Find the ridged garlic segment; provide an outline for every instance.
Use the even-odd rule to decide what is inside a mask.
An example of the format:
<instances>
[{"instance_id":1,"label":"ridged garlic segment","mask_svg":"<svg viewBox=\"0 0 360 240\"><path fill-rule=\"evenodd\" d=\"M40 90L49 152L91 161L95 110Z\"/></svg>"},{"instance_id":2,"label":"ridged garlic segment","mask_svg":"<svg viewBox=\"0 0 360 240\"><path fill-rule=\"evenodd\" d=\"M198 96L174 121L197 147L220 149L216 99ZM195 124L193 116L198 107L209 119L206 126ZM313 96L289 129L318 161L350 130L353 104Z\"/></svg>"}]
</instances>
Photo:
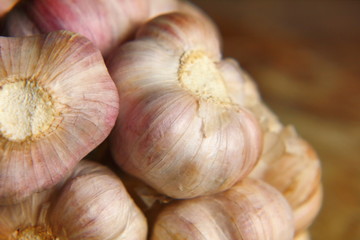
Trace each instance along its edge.
<instances>
[{"instance_id":1,"label":"ridged garlic segment","mask_svg":"<svg viewBox=\"0 0 360 240\"><path fill-rule=\"evenodd\" d=\"M32 30L38 31L46 33L58 30L67 30L79 33L90 39L101 51L105 55L109 53L116 45L128 38L138 26L147 20L149 13L149 0L108 0L104 1L98 0L26 0L24 6L25 11L21 14L17 13L13 13L8 17L7 24L7 31L10 36L24 36L24 34L31 34ZM21 15L27 13L27 18Z\"/></svg>"},{"instance_id":2,"label":"ridged garlic segment","mask_svg":"<svg viewBox=\"0 0 360 240\"><path fill-rule=\"evenodd\" d=\"M108 240L135 240L145 240L147 232L147 225L145 217L131 199L119 178L108 169L98 164L83 160L77 166L73 174L65 181L54 188L40 193L36 193L18 204L0 207L0 239L15 240Z\"/></svg>"},{"instance_id":3,"label":"ridged garlic segment","mask_svg":"<svg viewBox=\"0 0 360 240\"><path fill-rule=\"evenodd\" d=\"M138 177L161 193L176 198L188 198L218 192L229 188L237 181L247 175L256 164L261 147L261 132L256 120L249 111L233 101L232 93L233 89L241 89L241 82L230 82L227 78L229 74L224 71L229 63L220 59L218 33L212 24L192 15L177 13L171 13L154 19L139 30L136 40L122 46L108 62L109 71L117 85L123 110L120 114L112 136L112 152L116 161L125 171Z\"/></svg>"},{"instance_id":4,"label":"ridged garlic segment","mask_svg":"<svg viewBox=\"0 0 360 240\"><path fill-rule=\"evenodd\" d=\"M320 183L320 178L321 172L319 159L311 146L305 141L298 137L294 129L290 127L286 127L281 133L278 140L281 147L277 149L283 149L278 156L267 163L266 171L263 173L262 178L281 191L288 199L292 206L296 206L305 201L308 197Z\"/></svg>"},{"instance_id":5,"label":"ridged garlic segment","mask_svg":"<svg viewBox=\"0 0 360 240\"><path fill-rule=\"evenodd\" d=\"M214 240L293 240L294 228L291 208L281 194L274 188L262 181L250 179L244 179L242 182L238 183L227 191L210 196L205 196L193 199L182 200L166 207L157 218L152 235L151 240Z\"/></svg>"},{"instance_id":6,"label":"ridged garlic segment","mask_svg":"<svg viewBox=\"0 0 360 240\"><path fill-rule=\"evenodd\" d=\"M298 137L295 131L292 127L286 127L278 134L266 134L264 146L268 146L259 160L259 164L250 175L250 176L262 179L278 189L287 199L295 212L296 231L302 231L311 224L320 210L322 195L320 178L321 172L320 162L313 149L307 142Z\"/></svg>"},{"instance_id":7,"label":"ridged garlic segment","mask_svg":"<svg viewBox=\"0 0 360 240\"><path fill-rule=\"evenodd\" d=\"M100 52L85 38L69 32L61 31L42 36L15 38L0 37L0 188L0 205L18 201L34 192L48 188L60 181L63 176L73 169L76 163L105 139L114 125L118 110L118 95L115 85L108 73Z\"/></svg>"},{"instance_id":8,"label":"ridged garlic segment","mask_svg":"<svg viewBox=\"0 0 360 240\"><path fill-rule=\"evenodd\" d=\"M322 184L319 184L305 201L293 208L295 223L295 229L297 233L304 231L312 224L319 212L321 208L323 196Z\"/></svg>"}]
</instances>

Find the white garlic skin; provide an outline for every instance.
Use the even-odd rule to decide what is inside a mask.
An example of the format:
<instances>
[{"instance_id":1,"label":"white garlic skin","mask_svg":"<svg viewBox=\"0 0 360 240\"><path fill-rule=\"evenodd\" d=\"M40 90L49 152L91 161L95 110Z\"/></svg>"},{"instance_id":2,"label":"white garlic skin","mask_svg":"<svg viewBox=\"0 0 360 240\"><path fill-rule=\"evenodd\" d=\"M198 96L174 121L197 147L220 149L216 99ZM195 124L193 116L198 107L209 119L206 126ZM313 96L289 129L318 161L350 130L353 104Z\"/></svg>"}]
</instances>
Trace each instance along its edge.
<instances>
[{"instance_id":1,"label":"white garlic skin","mask_svg":"<svg viewBox=\"0 0 360 240\"><path fill-rule=\"evenodd\" d=\"M138 31L136 40L122 46L108 63L109 71L118 88L122 108L112 135L112 153L117 163L127 172L141 179L161 193L176 198L187 198L219 192L227 189L249 173L256 163L261 150L261 132L256 120L248 110L233 102L230 88L234 85L241 85L241 82L228 83L224 69L228 62L220 59L219 41L217 31L212 24L194 16L178 13L172 13L155 18ZM198 78L205 87L200 87L191 81ZM181 82L183 72L188 73L191 77ZM209 81L200 74L204 72Z\"/></svg>"},{"instance_id":2,"label":"white garlic skin","mask_svg":"<svg viewBox=\"0 0 360 240\"><path fill-rule=\"evenodd\" d=\"M130 197L127 192L120 179L108 169L99 164L83 160L77 166L73 174L65 181L52 189L32 195L24 201L17 204L0 207L0 239L10 239L18 230L22 230L28 228L43 227L49 231L54 239L69 240L145 240L147 233L147 225L145 217ZM36 239L37 235L30 239Z\"/></svg>"},{"instance_id":3,"label":"white garlic skin","mask_svg":"<svg viewBox=\"0 0 360 240\"><path fill-rule=\"evenodd\" d=\"M231 240L235 239L248 240L293 240L294 228L293 217L291 209L284 197L275 189L269 185L259 180L245 179L226 191L210 196L201 197L193 199L181 200L173 204L166 207L159 215L155 223L151 240Z\"/></svg>"},{"instance_id":4,"label":"white garlic skin","mask_svg":"<svg viewBox=\"0 0 360 240\"><path fill-rule=\"evenodd\" d=\"M310 227L319 213L321 209L323 197L323 191L322 186L323 185L319 184L308 197L306 200L305 200L300 204L294 207L293 208L295 223L295 227L296 233L300 233Z\"/></svg>"}]
</instances>

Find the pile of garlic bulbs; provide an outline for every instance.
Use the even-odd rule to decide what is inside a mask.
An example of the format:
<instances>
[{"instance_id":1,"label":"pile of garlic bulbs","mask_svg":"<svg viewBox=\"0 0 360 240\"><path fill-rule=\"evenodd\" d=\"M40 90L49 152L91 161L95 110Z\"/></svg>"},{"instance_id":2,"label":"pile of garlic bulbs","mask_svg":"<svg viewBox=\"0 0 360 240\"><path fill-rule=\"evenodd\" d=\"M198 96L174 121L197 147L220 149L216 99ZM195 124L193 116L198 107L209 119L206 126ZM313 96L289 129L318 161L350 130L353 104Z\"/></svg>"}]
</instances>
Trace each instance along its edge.
<instances>
[{"instance_id":1,"label":"pile of garlic bulbs","mask_svg":"<svg viewBox=\"0 0 360 240\"><path fill-rule=\"evenodd\" d=\"M254 81L240 67L234 59L222 59L221 37L214 23L199 9L188 2L177 0L28 0L20 2L13 8L14 0L6 0L0 9L1 23L0 58L0 240L110 240L114 239L189 240L291 240L310 239L308 229L318 213L322 203L321 171L320 162L311 146L297 134L293 126L284 126L261 99Z\"/></svg>"}]
</instances>

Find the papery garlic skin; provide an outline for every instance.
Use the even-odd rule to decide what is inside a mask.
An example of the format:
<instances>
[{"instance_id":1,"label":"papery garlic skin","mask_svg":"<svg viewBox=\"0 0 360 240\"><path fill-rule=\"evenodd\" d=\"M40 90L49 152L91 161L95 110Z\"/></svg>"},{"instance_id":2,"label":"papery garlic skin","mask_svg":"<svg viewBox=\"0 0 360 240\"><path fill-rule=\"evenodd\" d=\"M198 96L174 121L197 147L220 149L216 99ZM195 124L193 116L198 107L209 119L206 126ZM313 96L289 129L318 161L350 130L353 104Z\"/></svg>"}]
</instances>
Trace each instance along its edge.
<instances>
[{"instance_id":1,"label":"papery garlic skin","mask_svg":"<svg viewBox=\"0 0 360 240\"><path fill-rule=\"evenodd\" d=\"M189 198L206 194L210 194L228 189L237 181L247 175L255 165L261 149L261 134L257 121L248 110L235 103L228 93L226 74L221 71L222 64L217 31L212 25L193 15L178 13L172 13L155 18L138 31L136 40L122 46L107 63L109 71L117 85L123 110L119 115L112 137L112 152L116 161L125 171L138 177L161 193L176 198Z\"/></svg>"},{"instance_id":2,"label":"papery garlic skin","mask_svg":"<svg viewBox=\"0 0 360 240\"><path fill-rule=\"evenodd\" d=\"M311 146L305 141L299 137L297 135L293 127L287 127L280 133L278 142L277 144L282 145L283 152L278 152L279 156L273 159L269 159L268 165L265 172L260 177L281 191L288 199L292 206L297 206L307 199L307 198L320 183L321 171L319 159Z\"/></svg>"},{"instance_id":3,"label":"papery garlic skin","mask_svg":"<svg viewBox=\"0 0 360 240\"><path fill-rule=\"evenodd\" d=\"M114 83L108 73L102 57L98 49L87 39L79 35L65 31L61 31L40 36L12 38L0 37L1 58L0 71L0 205L17 202L33 193L52 187L74 168L77 163L108 136L115 122L119 108L118 94Z\"/></svg>"},{"instance_id":4,"label":"papery garlic skin","mask_svg":"<svg viewBox=\"0 0 360 240\"><path fill-rule=\"evenodd\" d=\"M60 30L67 30L79 33L90 39L101 51L103 55L107 55L112 48L124 41L132 34L134 30L147 20L149 13L149 4L148 0L79 0L75 1L69 0L28 0L24 5L28 18L36 27L40 32L45 33ZM14 26L13 21L19 22L19 17L7 20L7 30L10 36L25 36L23 35L14 35L22 32L17 29L19 28L25 29L24 33L32 32L22 26ZM20 21L27 25L26 21Z\"/></svg>"},{"instance_id":5,"label":"papery garlic skin","mask_svg":"<svg viewBox=\"0 0 360 240\"><path fill-rule=\"evenodd\" d=\"M300 232L304 231L311 226L315 219L321 209L323 197L323 192L322 185L320 184L314 189L313 193L310 194L307 199L300 204L294 207L293 208L295 223L295 227L296 233L300 233Z\"/></svg>"},{"instance_id":6,"label":"papery garlic skin","mask_svg":"<svg viewBox=\"0 0 360 240\"><path fill-rule=\"evenodd\" d=\"M292 240L294 232L293 218L291 209L287 202L279 192L269 185L259 180L245 179L242 182L238 183L227 191L210 196L201 197L193 199L183 200L168 206L160 213L155 223L151 240L180 240L184 239L193 240L230 240L234 239L249 240Z\"/></svg>"},{"instance_id":7,"label":"papery garlic skin","mask_svg":"<svg viewBox=\"0 0 360 240\"><path fill-rule=\"evenodd\" d=\"M23 238L26 239L77 240L119 240L132 239L141 240L146 240L147 228L146 219L131 199L119 178L108 169L98 164L83 160L77 166L74 172L67 180L60 184L56 188L40 193L36 193L21 203L13 205L0 207L0 239L19 240L23 240L22 236L26 235L30 238Z\"/></svg>"}]
</instances>

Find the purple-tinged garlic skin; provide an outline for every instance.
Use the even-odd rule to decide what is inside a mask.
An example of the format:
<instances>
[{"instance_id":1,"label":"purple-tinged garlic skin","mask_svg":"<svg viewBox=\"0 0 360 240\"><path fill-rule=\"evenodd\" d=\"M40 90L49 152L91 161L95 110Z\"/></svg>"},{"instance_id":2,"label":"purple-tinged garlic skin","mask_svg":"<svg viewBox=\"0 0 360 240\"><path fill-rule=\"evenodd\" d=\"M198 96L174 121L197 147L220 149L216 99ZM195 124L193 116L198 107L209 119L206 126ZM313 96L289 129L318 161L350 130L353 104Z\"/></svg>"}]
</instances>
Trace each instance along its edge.
<instances>
[{"instance_id":1,"label":"purple-tinged garlic skin","mask_svg":"<svg viewBox=\"0 0 360 240\"><path fill-rule=\"evenodd\" d=\"M55 187L46 191L34 194L22 202L12 205L0 207L0 239L19 240L35 239L58 240L145 240L147 233L147 225L145 217L130 197L121 181L115 174L105 167L93 162L83 160L77 166L71 176Z\"/></svg>"},{"instance_id":2,"label":"purple-tinged garlic skin","mask_svg":"<svg viewBox=\"0 0 360 240\"><path fill-rule=\"evenodd\" d=\"M166 207L159 215L155 223L152 235L151 240L227 240L239 239L244 240L292 240L294 233L294 225L292 211L284 197L274 188L264 182L247 178L235 185L227 191L210 196L205 196L192 199L181 200Z\"/></svg>"},{"instance_id":3,"label":"purple-tinged garlic skin","mask_svg":"<svg viewBox=\"0 0 360 240\"><path fill-rule=\"evenodd\" d=\"M33 193L52 187L60 181L64 176L72 171L77 163L105 139L109 134L115 123L119 108L119 102L117 90L107 70L100 52L88 39L79 35L65 31L60 31L47 34L28 37L0 37L0 176L0 205L17 202Z\"/></svg>"},{"instance_id":4,"label":"purple-tinged garlic skin","mask_svg":"<svg viewBox=\"0 0 360 240\"><path fill-rule=\"evenodd\" d=\"M230 88L241 89L241 82L230 82L225 78L228 74L222 71L228 63L221 60L220 45L217 31L212 24L194 16L181 13L170 13L156 18L149 22L138 31L136 40L121 46L107 63L110 73L118 88L122 110L119 115L116 126L111 137L111 149L116 162L127 172L141 179L161 193L174 198L190 198L214 193L228 189L240 179L245 177L255 165L260 154L261 144L261 132L255 117L246 109L235 103Z\"/></svg>"},{"instance_id":5,"label":"purple-tinged garlic skin","mask_svg":"<svg viewBox=\"0 0 360 240\"><path fill-rule=\"evenodd\" d=\"M21 19L13 18L7 20L7 31L10 36L25 36L17 34L21 33L19 28L23 30L24 34L28 34L32 31L22 26L35 25L40 32L45 33L60 30L67 30L79 33L90 39L101 51L104 56L108 54L114 47L127 39L135 30L138 27L147 20L149 13L149 0L79 0L75 1L71 0L27 0L24 5L24 9L31 24L26 23L25 18L21 16L17 16ZM25 23L15 27L12 21Z\"/></svg>"}]
</instances>

